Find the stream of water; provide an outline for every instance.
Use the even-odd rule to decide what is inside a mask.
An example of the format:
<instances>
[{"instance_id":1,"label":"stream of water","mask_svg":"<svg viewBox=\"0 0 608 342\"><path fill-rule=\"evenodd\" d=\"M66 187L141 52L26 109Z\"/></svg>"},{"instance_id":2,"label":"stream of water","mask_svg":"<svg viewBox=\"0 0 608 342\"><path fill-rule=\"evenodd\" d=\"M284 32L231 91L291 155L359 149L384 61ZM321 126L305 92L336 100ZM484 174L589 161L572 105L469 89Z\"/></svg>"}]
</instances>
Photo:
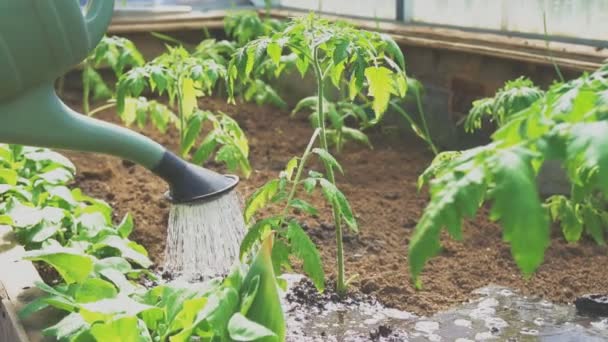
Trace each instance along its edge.
<instances>
[{"instance_id":1,"label":"stream of water","mask_svg":"<svg viewBox=\"0 0 608 342\"><path fill-rule=\"evenodd\" d=\"M164 270L186 280L203 280L227 274L234 263L238 259L240 243L245 233L245 227L239 197L235 190L220 197L207 201L198 202L190 204L177 204L172 207L169 218Z\"/></svg>"}]
</instances>

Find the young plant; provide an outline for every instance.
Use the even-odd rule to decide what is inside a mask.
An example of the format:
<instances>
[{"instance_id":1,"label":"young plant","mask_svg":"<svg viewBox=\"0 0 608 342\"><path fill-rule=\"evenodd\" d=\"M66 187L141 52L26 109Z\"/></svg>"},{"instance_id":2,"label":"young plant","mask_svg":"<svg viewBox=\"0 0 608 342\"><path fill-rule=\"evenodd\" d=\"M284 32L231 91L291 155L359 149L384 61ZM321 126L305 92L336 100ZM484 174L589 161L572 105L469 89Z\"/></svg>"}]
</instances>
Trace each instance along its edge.
<instances>
[{"instance_id":1,"label":"young plant","mask_svg":"<svg viewBox=\"0 0 608 342\"><path fill-rule=\"evenodd\" d=\"M278 66L282 63L284 54L296 56L296 66L303 76L310 68L314 73L317 83L317 111L319 115L319 125L320 153L329 156L329 135L326 128L327 116L324 105L326 80L331 79L334 85L339 88L343 75L349 75L349 97L352 101L358 93L367 89L369 96L373 97L372 107L375 115L371 122L380 121L388 106L392 95L405 96L407 88L404 57L397 44L388 36L356 29L346 23L331 23L312 14L305 17L293 19L282 32L278 32L269 37L263 37L250 42L237 50L228 68L229 90L233 90L235 82L249 79L256 66L268 59ZM334 222L336 229L337 259L337 293L344 294L347 289L344 266L343 235L342 224L344 220L349 226L356 227L355 223L351 222L341 197L334 196L331 201ZM323 158L327 183L331 189L337 190L335 176L336 165L333 158Z\"/></svg>"},{"instance_id":2,"label":"young plant","mask_svg":"<svg viewBox=\"0 0 608 342\"><path fill-rule=\"evenodd\" d=\"M426 261L440 251L439 236L444 227L453 238L462 239L461 222L463 218L472 217L485 201L493 201L491 218L502 223L504 240L511 244L511 251L517 265L525 275L531 275L543 261L544 253L550 242L550 227L549 214L560 221L567 241L578 241L584 228L599 244L604 242L602 225L606 216L601 207L597 208L598 199L603 202L608 194L608 96L608 72L605 66L596 72L565 83L556 83L542 96L525 107L519 107L521 101L505 101L500 113L502 126L494 133L491 144L439 158L421 177L421 184L430 184L431 200L417 226L410 242L409 253L410 271L417 286L421 285L419 276ZM546 160L559 160L572 184L571 202L560 197L551 199L545 207L537 191L536 176Z\"/></svg>"},{"instance_id":3,"label":"young plant","mask_svg":"<svg viewBox=\"0 0 608 342\"><path fill-rule=\"evenodd\" d=\"M101 67L110 67L114 73L116 78L120 78L127 68L138 67L143 65L145 61L142 55L131 41L125 38L115 36L113 37L104 37L98 45L88 57L83 62L82 80L83 84L83 110L85 114L91 114L90 105L91 94L93 101L105 100L113 97L114 92L111 88L105 81L97 69Z\"/></svg>"},{"instance_id":4,"label":"young plant","mask_svg":"<svg viewBox=\"0 0 608 342\"><path fill-rule=\"evenodd\" d=\"M119 114L126 123L144 122L147 112L151 115L152 121L161 131L165 130L168 123L174 122L180 134L180 152L183 157L191 155L196 163L205 163L217 148L216 160L224 162L232 172L238 169L248 178L251 169L248 159L249 150L246 137L236 122L226 115L200 111L198 105L198 99L213 92L219 80L225 77L226 72L224 66L212 59L203 59L191 54L184 47L168 47L168 52L141 67L134 68L120 78L117 88L117 107ZM177 102L177 116L165 106L159 107L156 103L138 99L146 88L160 96L166 95L171 105ZM207 122L212 125L212 129L197 147L197 141ZM147 111L151 102L154 106L151 111Z\"/></svg>"},{"instance_id":5,"label":"young plant","mask_svg":"<svg viewBox=\"0 0 608 342\"><path fill-rule=\"evenodd\" d=\"M544 96L544 92L534 85L531 80L521 77L515 80L506 82L503 88L499 89L494 97L481 99L473 102L473 106L465 121L464 127L467 132L471 132L480 129L482 125L482 121L486 118L495 123L500 127L510 120L513 115L525 109Z\"/></svg>"}]
</instances>

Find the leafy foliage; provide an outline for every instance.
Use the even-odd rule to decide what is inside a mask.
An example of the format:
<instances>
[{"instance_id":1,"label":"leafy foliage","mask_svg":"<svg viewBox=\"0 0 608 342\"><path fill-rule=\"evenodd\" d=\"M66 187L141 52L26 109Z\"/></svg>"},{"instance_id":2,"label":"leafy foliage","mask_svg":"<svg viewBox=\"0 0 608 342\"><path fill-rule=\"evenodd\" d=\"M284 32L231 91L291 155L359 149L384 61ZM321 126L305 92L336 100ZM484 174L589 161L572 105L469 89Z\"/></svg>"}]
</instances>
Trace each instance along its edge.
<instances>
[{"instance_id":1,"label":"leafy foliage","mask_svg":"<svg viewBox=\"0 0 608 342\"><path fill-rule=\"evenodd\" d=\"M332 102L325 99L323 103L325 107L324 111L327 115L331 125L326 131L330 144L336 147L338 152L342 150L345 143L350 140L372 147L369 137L361 130L372 125L370 116L364 107L348 101L344 101ZM317 96L302 99L296 106L292 112L293 115L304 109L311 111L310 120L313 127L320 128ZM348 120L359 122L361 128L356 128L348 127Z\"/></svg>"},{"instance_id":2,"label":"leafy foliage","mask_svg":"<svg viewBox=\"0 0 608 342\"><path fill-rule=\"evenodd\" d=\"M12 226L19 239L27 247L26 259L43 262L56 269L62 281L53 287L40 282L37 286L47 294L27 305L20 314L24 317L50 306L68 314L58 323L44 330L44 334L61 341L188 341L194 336L216 341L282 341L285 335L285 324L280 304L271 255L273 248L272 236L265 239L263 245L250 267L243 265L236 267L228 277L193 285L167 284L147 289L137 283L141 276L154 277L147 269L151 264L143 247L128 239L135 226L129 214L118 225L111 222L112 210L105 202L86 196L78 189L70 189L66 185L73 180L74 165L62 155L45 149L0 144L0 186L1 190L0 222Z\"/></svg>"},{"instance_id":3,"label":"leafy foliage","mask_svg":"<svg viewBox=\"0 0 608 342\"><path fill-rule=\"evenodd\" d=\"M113 95L113 91L110 86L106 83L101 75L96 69L100 67L110 67L118 79L123 74L127 68L142 66L145 62L144 58L131 41L122 37L112 36L114 37L104 37L98 45L83 63L82 82L83 80L83 109L86 115L90 113L90 106L89 99L91 95L94 101L110 99Z\"/></svg>"},{"instance_id":4,"label":"leafy foliage","mask_svg":"<svg viewBox=\"0 0 608 342\"><path fill-rule=\"evenodd\" d=\"M404 97L407 92L407 79L405 73L405 60L399 46L388 36L357 29L343 22L332 23L311 14L309 16L292 19L283 30L254 40L236 50L227 69L229 94L232 101L238 84L242 84L257 76L256 71L269 65L274 67L274 75L278 76L293 63L303 77L311 69L317 81L317 100L305 99L298 107L316 106L316 112L313 116L313 123L318 127L298 167L298 171L292 180L292 172L297 162L291 162L281 178L275 201L287 198L285 208L278 220L266 221L262 227L268 227L280 233L285 230L285 215L293 203L298 203L298 208L308 208L302 201L292 202L301 179L303 168L311 152L317 134L320 134L320 149L315 151L325 166L325 175L315 173L301 184L309 191L319 185L325 197L332 207L337 239L337 293L345 294L347 283L345 279L342 221L356 232L357 226L345 196L336 187L334 169L337 163L329 152L329 137L340 149L346 128L343 124L344 116L336 111L331 112L332 106L324 105L325 95L324 87L327 79L340 91L343 83L348 85L348 98L351 103L362 91L367 90L374 116L369 122L376 123L382 119L392 96ZM304 259L304 268L319 290L323 288L322 279L315 279L320 272L310 272L317 267L311 265L318 254L311 251L304 253L296 249L296 256L313 256L311 260ZM262 230L253 228L250 232L254 237L246 239L249 245ZM288 193L280 186L291 182L292 190ZM291 241L292 253L294 247L311 246L307 243L295 244ZM350 130L360 140L365 140L358 131ZM261 200L255 198L249 203L256 203L256 208L260 207ZM276 256L286 256L286 247ZM291 238L303 236L292 231ZM279 266L289 263L275 260ZM333 133L327 129L327 125L332 125ZM269 197L267 192L263 191L265 200Z\"/></svg>"},{"instance_id":5,"label":"leafy foliage","mask_svg":"<svg viewBox=\"0 0 608 342\"><path fill-rule=\"evenodd\" d=\"M285 23L281 21L273 19L262 19L256 11L236 11L228 14L224 20L224 28L227 35L236 41L239 45L243 45L262 36L266 36L284 29Z\"/></svg>"},{"instance_id":6,"label":"leafy foliage","mask_svg":"<svg viewBox=\"0 0 608 342\"><path fill-rule=\"evenodd\" d=\"M496 95L491 98L486 98L473 102L473 107L466 119L464 129L470 132L481 128L483 119L486 117L495 122L500 126L507 122L511 116L525 109L538 100L543 97L544 93L527 78L521 77L518 79L506 82L505 86L497 91Z\"/></svg>"},{"instance_id":7,"label":"leafy foliage","mask_svg":"<svg viewBox=\"0 0 608 342\"><path fill-rule=\"evenodd\" d=\"M542 93L521 78L502 89L501 99L491 106L501 127L493 136L493 142L486 146L448 155L441 155L420 178L420 185L430 184L431 200L417 226L409 248L410 269L415 282L420 285L418 277L425 262L440 250L439 233L445 226L452 237L461 238L460 224L464 218L472 217L484 201L493 201L491 218L502 223L504 240L510 244L514 259L523 273L530 276L542 262L544 253L549 243L549 217L561 223L564 236L569 242L576 242L585 231L599 243L604 243L605 201L608 194L608 115L608 72L602 69L566 83L555 83L546 93ZM556 160L562 163L572 184L571 197L557 196L549 198L544 205L537 192L536 175L546 160Z\"/></svg>"},{"instance_id":8,"label":"leafy foliage","mask_svg":"<svg viewBox=\"0 0 608 342\"><path fill-rule=\"evenodd\" d=\"M273 260L276 272L280 272L285 267L290 270L291 261L290 256L302 262L304 272L309 276L319 291L323 291L325 286L325 279L322 261L318 250L302 226L295 220L288 217L290 213L301 212L316 216L317 210L307 200L298 196L298 192L311 195L315 189L320 190L329 205L336 208L338 215L356 232L357 226L353 212L344 194L321 174L310 170L309 177L302 179L303 171L312 156L316 156L321 160L328 160L338 169L342 168L332 155L326 150L319 148L312 149L317 137L316 132L302 158L295 158L290 161L278 179L271 180L253 194L247 201L245 209L245 220L249 226L249 230L241 246L241 254L245 255L259 240L271 231L275 233L278 240L273 251ZM274 216L259 215L262 209L280 208L278 215Z\"/></svg>"},{"instance_id":9,"label":"leafy foliage","mask_svg":"<svg viewBox=\"0 0 608 342\"><path fill-rule=\"evenodd\" d=\"M200 47L193 54L181 47L168 47L168 52L141 67L133 69L120 78L117 88L117 106L119 114L126 124L136 122L140 125L145 124L149 115L153 124L161 131L165 131L169 124L175 124L180 133L180 152L183 157L191 155L194 163L201 164L209 160L215 151L217 151L215 159L226 164L231 171L240 170L245 176L249 176L251 169L248 159L249 149L247 140L238 123L223 113L217 114L206 111L199 111L198 98L212 93L219 81L225 77L225 68L221 63L225 51L214 53ZM140 96L147 89L161 96L166 95L171 103L177 102L178 115L174 114L169 107L161 105L154 101L148 101ZM207 123L212 127L198 146L199 138L205 127ZM230 51L230 46L225 46L226 51ZM215 58L209 58L210 54Z\"/></svg>"}]
</instances>

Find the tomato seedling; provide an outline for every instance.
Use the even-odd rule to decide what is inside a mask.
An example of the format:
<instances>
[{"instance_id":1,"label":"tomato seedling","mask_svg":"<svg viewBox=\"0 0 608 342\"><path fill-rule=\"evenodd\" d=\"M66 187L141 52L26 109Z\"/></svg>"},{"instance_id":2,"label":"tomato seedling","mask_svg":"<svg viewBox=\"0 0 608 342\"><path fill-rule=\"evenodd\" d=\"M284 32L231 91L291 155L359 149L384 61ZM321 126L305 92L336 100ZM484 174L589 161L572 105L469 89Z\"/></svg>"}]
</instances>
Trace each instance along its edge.
<instances>
[{"instance_id":1,"label":"tomato seedling","mask_svg":"<svg viewBox=\"0 0 608 342\"><path fill-rule=\"evenodd\" d=\"M312 14L305 17L293 19L283 31L275 33L271 36L259 38L238 49L230 62L228 70L230 95L234 94L235 83L249 79L258 65L269 59L277 68L277 75L281 73L285 55L295 55L295 65L303 76L312 68L317 84L317 111L319 118L319 129L320 151L325 156L329 155L329 135L326 128L327 120L326 106L324 105L326 80L331 79L334 85L339 89L343 75L348 75L348 98L352 101L364 88L373 99L371 106L375 115L371 122L379 122L388 107L392 95L404 97L407 91L404 57L398 45L388 36L357 29L345 23L331 23ZM345 277L343 243L342 239L343 231L342 224L344 220L350 227L357 227L345 214L347 210L341 197L334 196L331 201L334 223L336 228L337 258L337 293L346 294L347 284ZM335 173L336 165L333 158L323 158L328 188L324 191L331 193L336 189Z\"/></svg>"},{"instance_id":2,"label":"tomato seedling","mask_svg":"<svg viewBox=\"0 0 608 342\"><path fill-rule=\"evenodd\" d=\"M544 253L550 242L550 215L561 222L565 238L569 241L577 241L584 230L599 243L604 244L602 224L606 222L606 215L602 206L608 194L608 98L608 66L604 66L595 72L565 83L556 83L544 94L527 81L521 79L510 83L501 90L495 99L482 101L484 106L491 102L482 112L488 112L501 126L492 136L492 143L462 152L440 154L420 179L420 185L429 184L431 200L419 222L410 243L409 252L410 271L417 286L421 286L419 276L426 261L440 251L439 236L444 227L454 239L462 239L461 223L464 218L473 217L480 206L486 201L493 201L490 218L503 224L503 239L511 245L511 251L517 265L525 275L531 275L543 261ZM572 193L569 199L554 197L544 204L538 193L536 179L541 166L548 160L560 161L572 185ZM474 114L469 125L476 128L479 116Z\"/></svg>"}]
</instances>

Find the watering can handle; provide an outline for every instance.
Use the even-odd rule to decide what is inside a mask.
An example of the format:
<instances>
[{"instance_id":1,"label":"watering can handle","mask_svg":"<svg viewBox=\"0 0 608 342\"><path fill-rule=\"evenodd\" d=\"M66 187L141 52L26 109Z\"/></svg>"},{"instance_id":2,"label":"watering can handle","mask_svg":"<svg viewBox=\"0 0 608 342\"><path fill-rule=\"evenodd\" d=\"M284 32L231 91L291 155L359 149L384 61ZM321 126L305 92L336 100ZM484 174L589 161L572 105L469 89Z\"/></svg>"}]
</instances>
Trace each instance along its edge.
<instances>
[{"instance_id":1,"label":"watering can handle","mask_svg":"<svg viewBox=\"0 0 608 342\"><path fill-rule=\"evenodd\" d=\"M89 50L91 51L95 48L106 32L110 24L114 9L114 0L89 0L90 2L85 18L87 27L89 42Z\"/></svg>"}]
</instances>

